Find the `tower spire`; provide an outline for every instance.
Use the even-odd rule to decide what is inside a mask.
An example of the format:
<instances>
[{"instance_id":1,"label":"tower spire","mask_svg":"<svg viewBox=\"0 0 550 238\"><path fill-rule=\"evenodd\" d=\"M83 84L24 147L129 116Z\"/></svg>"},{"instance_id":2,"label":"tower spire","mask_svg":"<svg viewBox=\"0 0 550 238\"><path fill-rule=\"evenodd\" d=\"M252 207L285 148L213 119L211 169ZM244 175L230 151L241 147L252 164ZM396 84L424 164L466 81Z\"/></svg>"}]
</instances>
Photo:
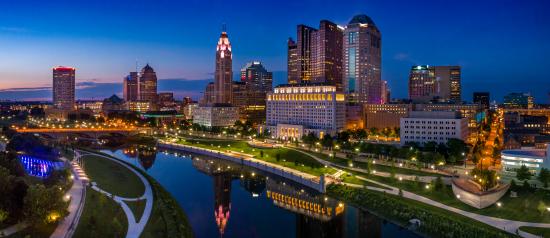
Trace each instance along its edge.
<instances>
[{"instance_id":1,"label":"tower spire","mask_svg":"<svg viewBox=\"0 0 550 238\"><path fill-rule=\"evenodd\" d=\"M222 23L222 30L221 28L222 32L226 32L226 23Z\"/></svg>"}]
</instances>

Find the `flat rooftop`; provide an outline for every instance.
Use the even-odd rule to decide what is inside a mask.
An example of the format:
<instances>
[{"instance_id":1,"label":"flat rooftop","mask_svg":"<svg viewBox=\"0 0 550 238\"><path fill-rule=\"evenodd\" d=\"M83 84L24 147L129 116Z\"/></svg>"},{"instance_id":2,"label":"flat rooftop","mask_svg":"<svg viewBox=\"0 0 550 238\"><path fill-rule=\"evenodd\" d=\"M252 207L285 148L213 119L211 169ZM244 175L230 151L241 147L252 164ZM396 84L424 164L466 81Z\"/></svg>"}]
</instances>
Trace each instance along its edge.
<instances>
[{"instance_id":1,"label":"flat rooftop","mask_svg":"<svg viewBox=\"0 0 550 238\"><path fill-rule=\"evenodd\" d=\"M546 156L546 151L544 150L534 150L530 149L532 150L505 150L501 152L504 154L518 156L523 156L538 157L545 158Z\"/></svg>"}]
</instances>

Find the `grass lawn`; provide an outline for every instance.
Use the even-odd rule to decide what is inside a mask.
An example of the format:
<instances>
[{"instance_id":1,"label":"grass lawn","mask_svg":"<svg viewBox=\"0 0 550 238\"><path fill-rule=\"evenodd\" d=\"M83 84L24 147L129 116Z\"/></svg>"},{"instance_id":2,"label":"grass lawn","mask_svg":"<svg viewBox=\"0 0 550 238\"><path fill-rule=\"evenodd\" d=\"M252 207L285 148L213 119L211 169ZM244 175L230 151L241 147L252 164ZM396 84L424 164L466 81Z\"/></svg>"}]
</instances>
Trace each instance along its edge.
<instances>
[{"instance_id":1,"label":"grass lawn","mask_svg":"<svg viewBox=\"0 0 550 238\"><path fill-rule=\"evenodd\" d=\"M399 181L392 178L377 176L355 172L351 173L385 184L426 197L444 204L463 210L473 212L479 214L507 219L521 221L550 223L550 212L546 212L540 213L537 208L540 202L550 206L550 193L542 191L534 192L528 192L518 193L518 198L511 198L508 194L504 195L500 201L502 205L501 208L495 205L482 209L478 209L470 206L458 200L452 191L451 186L446 186L441 191L437 191L431 186L428 190L425 183L413 181Z\"/></svg>"},{"instance_id":2,"label":"grass lawn","mask_svg":"<svg viewBox=\"0 0 550 238\"><path fill-rule=\"evenodd\" d=\"M371 170L374 170L382 172L386 172L391 173L392 169L396 174L410 175L423 176L443 176L436 173L431 173L423 171L408 168L396 167L378 164L371 164L370 166ZM318 152L315 152L299 149L305 152L316 156L320 158L337 164L345 166L349 166L349 160L339 157L334 158L330 157L326 154ZM354 166L360 168L365 169L367 168L367 164L363 162L354 161L353 164Z\"/></svg>"},{"instance_id":3,"label":"grass lawn","mask_svg":"<svg viewBox=\"0 0 550 238\"><path fill-rule=\"evenodd\" d=\"M210 141L189 139L184 141L180 141L179 143L204 148L223 151L231 150L231 151L244 153L253 155L257 159L294 169L299 171L318 176L322 174L332 174L336 172L336 170L332 168L327 168L325 167L314 159L307 155L291 149L283 148L264 149L254 148L250 146L244 141L236 141L232 140L220 141ZM277 153L279 156L279 160L277 160Z\"/></svg>"},{"instance_id":4,"label":"grass lawn","mask_svg":"<svg viewBox=\"0 0 550 238\"><path fill-rule=\"evenodd\" d=\"M97 237L124 237L128 229L127 218L121 207L115 201L92 189L87 189L86 194L86 198L84 208L76 230L74 234L75 238L88 237L92 238Z\"/></svg>"},{"instance_id":5,"label":"grass lawn","mask_svg":"<svg viewBox=\"0 0 550 238\"><path fill-rule=\"evenodd\" d=\"M342 178L344 183L350 183L355 184L368 186L385 189L389 189L388 188L371 182L362 180L354 176L346 174L347 175L343 175L339 178Z\"/></svg>"},{"instance_id":6,"label":"grass lawn","mask_svg":"<svg viewBox=\"0 0 550 238\"><path fill-rule=\"evenodd\" d=\"M96 182L99 188L118 196L133 198L134 197L139 197L144 194L145 187L137 175L123 166L117 163L105 158L92 155L86 155L82 157L84 162L84 169L93 182Z\"/></svg>"},{"instance_id":7,"label":"grass lawn","mask_svg":"<svg viewBox=\"0 0 550 238\"><path fill-rule=\"evenodd\" d=\"M124 201L132 211L135 217L137 222L139 222L144 212L146 201L144 200L140 200L142 201Z\"/></svg>"},{"instance_id":8,"label":"grass lawn","mask_svg":"<svg viewBox=\"0 0 550 238\"><path fill-rule=\"evenodd\" d=\"M8 237L13 238L17 238L38 237L48 237L54 232L57 227L58 223L53 223L51 224L41 224L36 226L32 228L27 228L14 234Z\"/></svg>"},{"instance_id":9,"label":"grass lawn","mask_svg":"<svg viewBox=\"0 0 550 238\"><path fill-rule=\"evenodd\" d=\"M527 227L523 226L523 227L518 228L521 230L532 234L535 235L543 237L550 237L550 229L548 228L529 227Z\"/></svg>"},{"instance_id":10,"label":"grass lawn","mask_svg":"<svg viewBox=\"0 0 550 238\"><path fill-rule=\"evenodd\" d=\"M442 209L416 201L389 194L384 194L383 196L388 198L402 200L409 206L422 211L423 215L427 217L434 216L451 218L449 220L464 224L468 224L476 228L489 231L493 231L503 237L513 237L513 235L506 233L488 225L458 214ZM361 207L375 213L380 216L390 218L400 213L393 209L379 209L371 210L370 203L364 201L353 195L347 192L342 192L343 186L335 186L327 190L329 195L338 199L340 199L356 206L357 207ZM383 194L380 192L369 190L365 191L358 188L349 188L360 193L365 192L379 194ZM406 221L394 220L394 221L406 226L408 225ZM455 229L461 229L461 227L455 227ZM453 231L445 231L448 234ZM468 237L476 237L473 234Z\"/></svg>"}]
</instances>

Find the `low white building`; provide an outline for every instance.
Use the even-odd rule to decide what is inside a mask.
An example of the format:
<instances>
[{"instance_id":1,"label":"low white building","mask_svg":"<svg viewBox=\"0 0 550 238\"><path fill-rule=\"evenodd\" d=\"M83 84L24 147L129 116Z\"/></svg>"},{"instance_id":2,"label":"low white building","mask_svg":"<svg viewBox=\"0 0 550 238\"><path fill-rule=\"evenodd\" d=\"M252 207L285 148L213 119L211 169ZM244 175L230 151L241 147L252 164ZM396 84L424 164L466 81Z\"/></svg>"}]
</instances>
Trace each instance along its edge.
<instances>
[{"instance_id":1,"label":"low white building","mask_svg":"<svg viewBox=\"0 0 550 238\"><path fill-rule=\"evenodd\" d=\"M414 142L422 144L432 141L438 143L446 143L449 139L454 138L466 141L469 133L468 126L468 119L464 118L461 118L457 112L429 111L411 111L408 116L400 119L400 140L402 146L409 142Z\"/></svg>"},{"instance_id":2,"label":"low white building","mask_svg":"<svg viewBox=\"0 0 550 238\"><path fill-rule=\"evenodd\" d=\"M531 173L536 174L540 172L541 168L545 168L550 169L550 146L547 145L547 149L545 151L544 149L526 148L510 150L505 150L501 152L502 166L502 171L514 171L524 165L529 169Z\"/></svg>"},{"instance_id":3,"label":"low white building","mask_svg":"<svg viewBox=\"0 0 550 238\"><path fill-rule=\"evenodd\" d=\"M313 133L320 138L327 134L334 135L344 129L345 121L345 95L340 92L336 92L336 86L308 84L309 85L281 85L276 87L273 92L267 94L266 111L266 127L274 137L284 139L299 139L304 135Z\"/></svg>"},{"instance_id":4,"label":"low white building","mask_svg":"<svg viewBox=\"0 0 550 238\"><path fill-rule=\"evenodd\" d=\"M239 118L238 111L238 107L226 106L200 106L196 107L192 114L193 114L193 123L210 128L215 127L222 127L233 126Z\"/></svg>"}]
</instances>

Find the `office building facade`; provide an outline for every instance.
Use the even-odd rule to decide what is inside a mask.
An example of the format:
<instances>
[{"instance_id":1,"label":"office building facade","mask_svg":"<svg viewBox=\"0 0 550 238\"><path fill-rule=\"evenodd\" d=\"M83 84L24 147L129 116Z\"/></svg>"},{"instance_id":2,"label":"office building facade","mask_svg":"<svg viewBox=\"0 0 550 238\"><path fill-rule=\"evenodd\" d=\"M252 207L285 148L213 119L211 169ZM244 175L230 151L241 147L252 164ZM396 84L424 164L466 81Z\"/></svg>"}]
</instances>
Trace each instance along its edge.
<instances>
[{"instance_id":1,"label":"office building facade","mask_svg":"<svg viewBox=\"0 0 550 238\"><path fill-rule=\"evenodd\" d=\"M400 119L408 116L409 112L413 110L413 104L364 104L364 114L365 128L369 129L372 128L382 129L387 128L396 128L400 126Z\"/></svg>"},{"instance_id":2,"label":"office building facade","mask_svg":"<svg viewBox=\"0 0 550 238\"><path fill-rule=\"evenodd\" d=\"M465 141L468 137L469 132L467 119L461 117L457 112L411 111L408 116L400 119L400 142L402 146L408 143L415 143L424 144L428 142L445 143L451 138L458 139Z\"/></svg>"},{"instance_id":3,"label":"office building facade","mask_svg":"<svg viewBox=\"0 0 550 238\"><path fill-rule=\"evenodd\" d=\"M254 123L264 123L265 118L266 94L272 91L272 85L273 77L272 72L267 71L261 62L255 61L247 64L241 69L241 83L244 83L245 94L244 103L242 103L241 118L252 121Z\"/></svg>"},{"instance_id":4,"label":"office building facade","mask_svg":"<svg viewBox=\"0 0 550 238\"><path fill-rule=\"evenodd\" d=\"M329 85L335 85L339 91L342 87L342 69L343 65L342 58L342 48L343 32L342 28L332 22L326 20L322 20L319 25L319 29L303 25L297 25L297 42L290 38L288 42L288 54L287 58L288 68L288 84L325 83Z\"/></svg>"},{"instance_id":5,"label":"office building facade","mask_svg":"<svg viewBox=\"0 0 550 238\"><path fill-rule=\"evenodd\" d=\"M488 110L490 107L490 93L488 92L474 92L473 95L473 100L474 104L476 104L480 105L486 110Z\"/></svg>"},{"instance_id":6,"label":"office building facade","mask_svg":"<svg viewBox=\"0 0 550 238\"><path fill-rule=\"evenodd\" d=\"M344 129L345 117L345 96L342 92L337 92L336 86L316 85L281 85L275 88L272 93L268 93L267 98L266 121L266 127L274 137L284 139L301 139L302 136L312 133L319 137L326 135L334 135Z\"/></svg>"},{"instance_id":7,"label":"office building facade","mask_svg":"<svg viewBox=\"0 0 550 238\"><path fill-rule=\"evenodd\" d=\"M532 109L534 106L534 97L529 93L511 93L504 96L504 107L507 109Z\"/></svg>"},{"instance_id":8,"label":"office building facade","mask_svg":"<svg viewBox=\"0 0 550 238\"><path fill-rule=\"evenodd\" d=\"M157 100L157 78L156 73L152 67L147 64L141 71L139 76L138 93L138 97L140 101L144 101L148 102L152 105L156 104Z\"/></svg>"},{"instance_id":9,"label":"office building facade","mask_svg":"<svg viewBox=\"0 0 550 238\"><path fill-rule=\"evenodd\" d=\"M461 70L460 66L438 66L418 65L412 67L409 76L409 99L415 102L423 103L435 100L435 101L460 103L462 101L461 92Z\"/></svg>"},{"instance_id":10,"label":"office building facade","mask_svg":"<svg viewBox=\"0 0 550 238\"><path fill-rule=\"evenodd\" d=\"M139 85L139 81L138 72L131 72L126 76L123 81L123 99L126 101L132 101L139 100L139 95L138 91Z\"/></svg>"},{"instance_id":11,"label":"office building facade","mask_svg":"<svg viewBox=\"0 0 550 238\"><path fill-rule=\"evenodd\" d=\"M381 87L381 33L371 18L365 15L357 15L349 22L344 31L343 44L343 62L344 72L343 81L344 91L348 94L350 102L369 103L375 103L379 104L382 102Z\"/></svg>"},{"instance_id":12,"label":"office building facade","mask_svg":"<svg viewBox=\"0 0 550 238\"><path fill-rule=\"evenodd\" d=\"M75 73L76 69L72 67L57 66L53 68L53 84L52 88L53 94L53 103L55 108L60 110L71 111L75 109Z\"/></svg>"}]
</instances>

